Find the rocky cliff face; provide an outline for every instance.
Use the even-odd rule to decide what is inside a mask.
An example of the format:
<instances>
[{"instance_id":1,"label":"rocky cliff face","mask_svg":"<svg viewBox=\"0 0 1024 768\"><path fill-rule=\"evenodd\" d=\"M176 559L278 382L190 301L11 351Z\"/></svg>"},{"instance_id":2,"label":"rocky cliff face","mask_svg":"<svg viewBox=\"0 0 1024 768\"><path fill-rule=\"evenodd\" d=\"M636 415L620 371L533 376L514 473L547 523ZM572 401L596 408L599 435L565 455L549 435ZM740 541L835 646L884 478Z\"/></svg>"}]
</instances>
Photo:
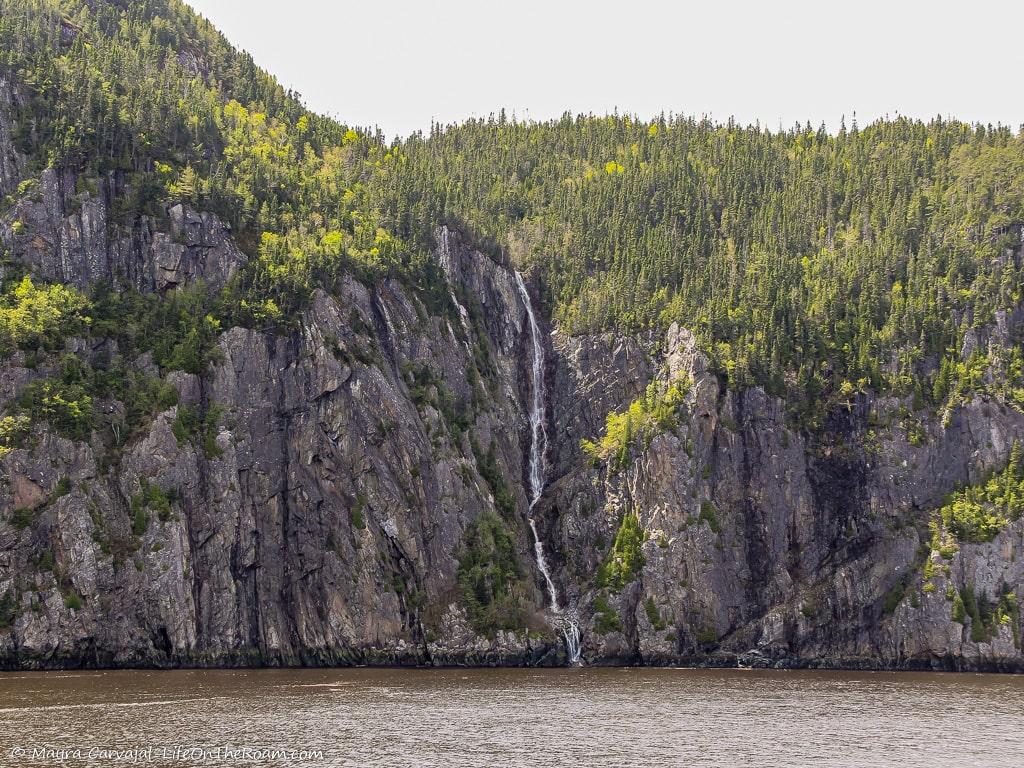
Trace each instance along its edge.
<instances>
[{"instance_id":1,"label":"rocky cliff face","mask_svg":"<svg viewBox=\"0 0 1024 768\"><path fill-rule=\"evenodd\" d=\"M970 589L994 602L1003 591L1021 589L1022 567L1018 560L1024 524L1013 522L989 543L965 544L946 558L929 545L931 514L955 487L980 481L990 472L1004 467L1013 442L1024 435L1024 417L1019 411L979 396L947 416L924 422L925 437L911 436L900 420L908 405L897 400L858 398L832 417L823 434L813 437L787 425L782 402L759 389L730 390L710 372L686 329L672 328L664 341L658 376L692 376L681 426L658 436L619 470L569 470L549 491L550 534L561 543L566 577L587 607L586 647L592 660L658 664L687 662L974 669L1021 669L1018 617L1004 623L985 641L972 641L969 624L952 619L954 594ZM571 397L556 405L556 421L565 424L566 444L584 434L610 403L622 410L650 372L627 340L565 339L560 358L570 381L637 356L638 361L620 367L614 394L594 384L596 413L581 414L579 401ZM635 512L647 539L641 544L645 563L633 581L620 591L594 589L594 575L622 516ZM609 631L605 616L614 616L620 626ZM935 576L924 578L928 561Z\"/></svg>"},{"instance_id":2,"label":"rocky cliff face","mask_svg":"<svg viewBox=\"0 0 1024 768\"><path fill-rule=\"evenodd\" d=\"M98 437L75 444L41 428L29 448L11 451L1 460L6 481L0 492L0 591L18 595L14 626L0 634L0 657L5 666L172 664L526 663L554 657L554 645L536 633L499 633L493 638L479 637L468 627L455 577L464 530L495 501L470 441L490 447L502 477L515 478L515 501L525 509L521 485L525 430L522 402L528 384L521 371L524 313L510 273L443 232L438 255L456 289L475 298L477 323L461 305L457 319L433 316L396 282L368 288L351 280L334 297L318 292L294 333L268 334L234 327L220 335L218 361L204 377L174 371L167 376L178 392L178 405L158 415L142 436L113 458ZM170 210L171 234L154 233L141 248L125 251L112 238L87 238L60 259L57 254L85 219L59 209L48 214L52 236L21 251L39 272L58 278L112 265L126 252L136 257L135 284L168 290L199 275L211 281L225 280L240 258L217 219L178 208ZM205 441L182 441L173 430L175 421L186 407L213 416ZM7 398L46 369L26 369L18 354L6 364ZM520 560L529 566L531 546L523 524L515 530ZM492 367L486 382L466 378L481 353ZM140 371L154 367L145 357L133 363ZM531 595L537 609L544 603L539 588ZM467 415L472 429L464 431L456 423ZM27 205L15 211L25 221Z\"/></svg>"},{"instance_id":3,"label":"rocky cliff face","mask_svg":"<svg viewBox=\"0 0 1024 768\"><path fill-rule=\"evenodd\" d=\"M4 77L0 77L0 197L13 193L22 177L25 162L24 158L17 148L13 134L13 128L15 124L14 114L18 107L18 93Z\"/></svg>"},{"instance_id":4,"label":"rocky cliff face","mask_svg":"<svg viewBox=\"0 0 1024 768\"><path fill-rule=\"evenodd\" d=\"M543 612L549 601L534 561L524 485L530 436L525 411L531 391L529 330L512 271L471 248L458 234L441 228L435 255L446 276L453 309L439 315L394 280L370 286L349 279L334 295L318 292L290 332L223 329L215 362L203 376L159 370L147 355L130 361L130 368L172 384L178 400L115 452L99 433L75 442L38 423L26 445L0 458L0 596L7 595L8 626L0 628L0 666L11 668L108 665L564 663L562 643ZM560 591L580 620L587 663L722 663L1024 669L1018 614L982 639L950 607L962 589L991 600L1024 588L1024 520L1011 523L993 540L942 554L930 547L928 521L950 491L1005 466L1012 444L1024 436L1024 414L980 395L947 414L917 414L903 401L855 396L813 434L788 422L783 402L756 388L733 389L712 372L688 330L673 327L666 336L546 337L547 487L537 509L538 527ZM0 195L12 196L0 220L0 241L11 258L42 278L83 287L102 280L144 292L167 292L197 282L223 286L247 259L216 216L176 206L155 217L122 210L131 190L114 174L92 185L59 168L29 177L12 135L17 93L0 80ZM483 633L470 622L457 575L469 528L485 514L505 515L527 589L523 630ZM653 382L689 382L675 425L634 446L616 466L588 461L579 442L600 434L607 413L625 409ZM642 564L622 585L601 584L598 575L626 514L639 520ZM5 404L58 364L16 353L2 363L0 397ZM994 328L964 338L965 359L978 344L1013 344L1020 318L1000 316ZM73 339L66 350L85 359L120 354L113 341ZM200 415L201 435L183 435L177 428L186 412Z\"/></svg>"}]
</instances>

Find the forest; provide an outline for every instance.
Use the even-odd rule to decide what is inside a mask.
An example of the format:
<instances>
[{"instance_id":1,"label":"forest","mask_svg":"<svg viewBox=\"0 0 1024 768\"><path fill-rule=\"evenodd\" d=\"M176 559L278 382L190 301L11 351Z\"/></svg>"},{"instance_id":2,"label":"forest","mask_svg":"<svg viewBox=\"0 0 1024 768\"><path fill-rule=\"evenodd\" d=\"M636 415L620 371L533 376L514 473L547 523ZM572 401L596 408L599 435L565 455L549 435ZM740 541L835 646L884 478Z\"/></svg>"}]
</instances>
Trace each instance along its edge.
<instances>
[{"instance_id":1,"label":"forest","mask_svg":"<svg viewBox=\"0 0 1024 768\"><path fill-rule=\"evenodd\" d=\"M36 175L45 167L73 167L85 191L113 173L127 181L123 210L161 216L176 201L216 213L230 223L251 264L222 294L191 297L196 312L157 312L148 322L167 349L205 334L195 321L288 329L316 287L330 291L347 274L370 284L387 276L404 281L434 313L452 312L444 281L430 253L438 224L455 225L494 258L514 263L537 281L549 321L568 334L661 331L675 321L695 331L716 370L733 386L760 385L787 400L792 414L807 428L819 427L827 408L873 391L913 398L914 407L952 408L969 393L986 390L1011 403L1024 404L1020 346L979 347L965 358L960 345L968 329L985 329L1021 304L1020 247L1024 217L1024 133L1011 127L967 124L939 117L926 122L898 117L861 126L852 118L833 133L809 123L782 130L673 115L569 115L542 123L511 120L503 112L395 141L315 114L178 0L124 3L77 0L0 0L0 76L14 82L23 100L16 139ZM6 271L1 344L31 348L54 343L54 327L78 330L85 300L27 282L17 270ZM98 285L92 313L113 303Z\"/></svg>"}]
</instances>

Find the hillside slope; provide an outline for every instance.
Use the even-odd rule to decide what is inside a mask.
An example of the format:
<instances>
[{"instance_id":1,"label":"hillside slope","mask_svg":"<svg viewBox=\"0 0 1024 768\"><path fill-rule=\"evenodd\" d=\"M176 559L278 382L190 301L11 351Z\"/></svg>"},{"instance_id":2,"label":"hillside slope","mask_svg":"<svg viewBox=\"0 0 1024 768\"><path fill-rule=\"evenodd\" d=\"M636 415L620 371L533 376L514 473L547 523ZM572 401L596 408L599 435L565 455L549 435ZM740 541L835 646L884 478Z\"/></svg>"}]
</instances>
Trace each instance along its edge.
<instances>
[{"instance_id":1,"label":"hillside slope","mask_svg":"<svg viewBox=\"0 0 1024 768\"><path fill-rule=\"evenodd\" d=\"M801 126L783 134L676 118L569 118L540 126L482 120L394 144L314 115L180 2L0 0L0 404L0 667L356 664L564 664L564 630L577 626L586 663L705 663L1023 670L1017 595L1024 586L1024 451L1021 270L1024 265L1024 142L1007 129L899 120L830 135ZM534 392L543 406L544 492L532 508L527 492ZM540 319L544 377L535 381L529 307ZM532 520L550 569L550 586L538 566ZM527 275L527 307L515 270Z\"/></svg>"}]
</instances>

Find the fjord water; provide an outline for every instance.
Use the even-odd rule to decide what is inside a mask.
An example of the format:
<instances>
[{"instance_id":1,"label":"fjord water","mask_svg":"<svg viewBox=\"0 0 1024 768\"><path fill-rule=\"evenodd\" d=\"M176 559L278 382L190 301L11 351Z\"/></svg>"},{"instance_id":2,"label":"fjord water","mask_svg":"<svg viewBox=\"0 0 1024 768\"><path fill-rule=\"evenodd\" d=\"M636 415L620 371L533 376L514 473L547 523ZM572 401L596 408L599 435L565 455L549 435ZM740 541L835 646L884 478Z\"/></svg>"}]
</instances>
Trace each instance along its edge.
<instances>
[{"instance_id":1,"label":"fjord water","mask_svg":"<svg viewBox=\"0 0 1024 768\"><path fill-rule=\"evenodd\" d=\"M322 750L323 757L286 764L317 766L741 766L1020 766L1024 752L1024 677L994 675L793 671L573 668L541 670L504 669L397 670L393 669L0 673L0 765L55 765L53 760L11 757L12 749L45 746L67 749L173 747L235 747ZM238 765L247 763L212 756L200 762L152 760L151 765ZM63 765L124 764L83 760L64 760Z\"/></svg>"}]
</instances>

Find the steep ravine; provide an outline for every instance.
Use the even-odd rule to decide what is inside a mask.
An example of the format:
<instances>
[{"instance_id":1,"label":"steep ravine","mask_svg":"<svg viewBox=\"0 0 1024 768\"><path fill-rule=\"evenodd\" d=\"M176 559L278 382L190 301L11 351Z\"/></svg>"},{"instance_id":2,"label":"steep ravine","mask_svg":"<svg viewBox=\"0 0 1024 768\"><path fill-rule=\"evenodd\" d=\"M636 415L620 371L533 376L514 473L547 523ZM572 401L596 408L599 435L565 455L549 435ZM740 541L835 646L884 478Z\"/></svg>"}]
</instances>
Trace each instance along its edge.
<instances>
[{"instance_id":1,"label":"steep ravine","mask_svg":"<svg viewBox=\"0 0 1024 768\"><path fill-rule=\"evenodd\" d=\"M115 454L98 435L75 443L38 424L28 444L0 458L0 595L11 594L11 622L0 631L0 667L13 668L104 666L390 664L562 664L566 648L534 557L528 487L533 340L514 272L471 248L457 232L440 229L435 254L449 284L453 310L434 314L396 280L369 286L350 279L333 296L318 291L294 327L284 333L227 327L218 338L216 360L203 376L159 370L145 354L130 365L172 383L179 399ZM1019 616L979 643L951 610L951 592L967 588L990 598L1024 588L1024 521L1011 522L992 542L963 545L946 559L926 545L930 514L954 488L1005 466L1013 441L1024 437L1024 414L979 394L947 415L914 414L925 437L909 439L903 401L857 395L814 434L787 421L783 402L756 388L731 389L711 370L688 330L673 326L666 335L568 337L541 318L546 478L533 511L558 595L579 614L585 663L716 663L1020 670ZM111 202L125 191L113 175L94 193L82 191L71 173L51 169L0 219L0 242L38 276L84 287L95 280L119 280L141 291L169 291L197 280L221 286L247 259L215 216L175 205L162 216L112 223ZM523 629L482 634L472 627L457 577L468 531L485 515L505 517L526 589ZM689 381L677 425L630 449L622 467L588 461L579 442L600 435L607 413L625 409L653 382ZM619 587L600 586L597 577L627 513L639 520L643 566ZM30 361L19 351L2 365L0 397L10 403L26 383L52 372L54 360ZM185 407L210 416L208 439L181 439L173 427ZM118 353L111 343L80 339L70 346L83 360ZM14 148L1 146L4 188L20 163ZM937 567L926 591L923 572L928 559ZM1005 334L1015 334L1016 318L1002 318Z\"/></svg>"}]
</instances>

